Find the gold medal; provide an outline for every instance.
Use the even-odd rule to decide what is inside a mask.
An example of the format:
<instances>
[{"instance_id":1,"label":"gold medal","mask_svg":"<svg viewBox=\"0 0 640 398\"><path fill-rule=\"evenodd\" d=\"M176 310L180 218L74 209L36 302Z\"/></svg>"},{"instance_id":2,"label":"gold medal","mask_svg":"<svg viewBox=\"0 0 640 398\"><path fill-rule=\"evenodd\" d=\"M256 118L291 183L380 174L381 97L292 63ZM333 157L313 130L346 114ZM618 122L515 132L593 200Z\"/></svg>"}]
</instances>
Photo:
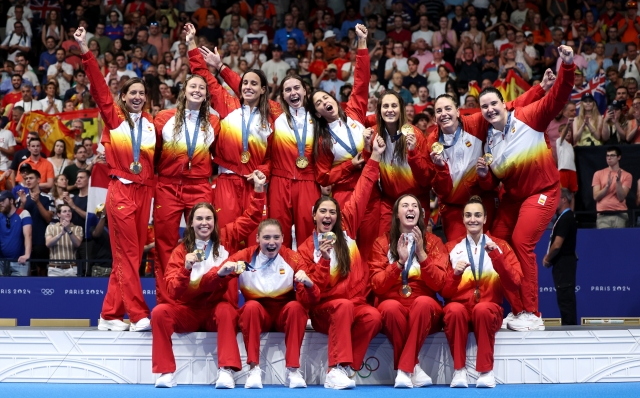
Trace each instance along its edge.
<instances>
[{"instance_id":1,"label":"gold medal","mask_svg":"<svg viewBox=\"0 0 640 398\"><path fill-rule=\"evenodd\" d=\"M142 170L142 166L140 162L135 162L135 161L130 164L130 171L134 174L140 174Z\"/></svg>"},{"instance_id":2,"label":"gold medal","mask_svg":"<svg viewBox=\"0 0 640 398\"><path fill-rule=\"evenodd\" d=\"M487 166L491 165L493 161L493 155L490 153L486 153L483 155L483 159L484 159Z\"/></svg>"},{"instance_id":3,"label":"gold medal","mask_svg":"<svg viewBox=\"0 0 640 398\"><path fill-rule=\"evenodd\" d=\"M309 160L307 158L303 156L299 156L296 160L296 166L301 169L302 169L306 168L309 164Z\"/></svg>"},{"instance_id":4,"label":"gold medal","mask_svg":"<svg viewBox=\"0 0 640 398\"><path fill-rule=\"evenodd\" d=\"M433 152L439 155L440 154L442 154L444 150L444 145L441 143L437 141L433 143L431 148L432 152Z\"/></svg>"},{"instance_id":5,"label":"gold medal","mask_svg":"<svg viewBox=\"0 0 640 398\"><path fill-rule=\"evenodd\" d=\"M95 210L95 214L101 213L103 212L105 208L105 204L103 203L101 203L97 205Z\"/></svg>"},{"instance_id":6,"label":"gold medal","mask_svg":"<svg viewBox=\"0 0 640 398\"><path fill-rule=\"evenodd\" d=\"M249 152L247 151L243 151L241 154L241 162L244 164L248 163L251 157Z\"/></svg>"},{"instance_id":7,"label":"gold medal","mask_svg":"<svg viewBox=\"0 0 640 398\"><path fill-rule=\"evenodd\" d=\"M246 264L244 261L240 261L236 263L236 266L235 273L239 275L239 274L243 273L246 269Z\"/></svg>"},{"instance_id":8,"label":"gold medal","mask_svg":"<svg viewBox=\"0 0 640 398\"><path fill-rule=\"evenodd\" d=\"M411 296L412 292L412 288L408 285L402 285L401 289L400 289L399 293L403 298L407 298Z\"/></svg>"},{"instance_id":9,"label":"gold medal","mask_svg":"<svg viewBox=\"0 0 640 398\"><path fill-rule=\"evenodd\" d=\"M480 292L478 288L476 288L473 293L474 297L476 303L479 303L480 299Z\"/></svg>"},{"instance_id":10,"label":"gold medal","mask_svg":"<svg viewBox=\"0 0 640 398\"><path fill-rule=\"evenodd\" d=\"M337 238L336 234L332 232L329 232L322 234L321 237L323 240L329 241L332 244L334 244Z\"/></svg>"},{"instance_id":11,"label":"gold medal","mask_svg":"<svg viewBox=\"0 0 640 398\"><path fill-rule=\"evenodd\" d=\"M198 249L194 251L194 253L196 257L198 262L201 262L205 260L205 251L200 249Z\"/></svg>"},{"instance_id":12,"label":"gold medal","mask_svg":"<svg viewBox=\"0 0 640 398\"><path fill-rule=\"evenodd\" d=\"M405 124L401 127L401 131L400 129L402 135L406 136L409 134L413 134L414 132L413 126L410 124Z\"/></svg>"}]
</instances>

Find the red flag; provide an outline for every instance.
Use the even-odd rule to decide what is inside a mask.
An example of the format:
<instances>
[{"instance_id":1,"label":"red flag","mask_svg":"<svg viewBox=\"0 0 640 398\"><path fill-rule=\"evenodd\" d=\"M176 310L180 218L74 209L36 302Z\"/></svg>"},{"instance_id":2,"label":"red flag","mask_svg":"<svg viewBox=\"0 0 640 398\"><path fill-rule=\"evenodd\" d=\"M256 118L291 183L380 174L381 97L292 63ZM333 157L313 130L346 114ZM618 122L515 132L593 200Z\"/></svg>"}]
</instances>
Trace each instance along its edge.
<instances>
[{"instance_id":1,"label":"red flag","mask_svg":"<svg viewBox=\"0 0 640 398\"><path fill-rule=\"evenodd\" d=\"M74 139L74 135L72 131L63 124L58 115L50 115L40 111L33 111L22 116L22 130L19 134L24 138L29 131L37 131L42 142L43 151L48 157L54 145L57 140L61 140L65 141L67 150L67 157L73 160Z\"/></svg>"}]
</instances>

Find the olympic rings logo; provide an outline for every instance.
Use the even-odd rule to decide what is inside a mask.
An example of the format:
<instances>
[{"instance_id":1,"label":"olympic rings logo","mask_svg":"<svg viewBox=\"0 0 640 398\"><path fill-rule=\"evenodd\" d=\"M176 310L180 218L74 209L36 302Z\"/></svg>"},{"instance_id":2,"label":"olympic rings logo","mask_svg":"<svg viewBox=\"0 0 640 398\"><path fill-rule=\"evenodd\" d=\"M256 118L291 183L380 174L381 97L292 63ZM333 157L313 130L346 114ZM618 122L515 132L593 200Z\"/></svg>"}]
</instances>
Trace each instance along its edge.
<instances>
[{"instance_id":1,"label":"olympic rings logo","mask_svg":"<svg viewBox=\"0 0 640 398\"><path fill-rule=\"evenodd\" d=\"M40 290L43 295L49 296L54 294L55 290L53 289L44 288Z\"/></svg>"},{"instance_id":2,"label":"olympic rings logo","mask_svg":"<svg viewBox=\"0 0 640 398\"><path fill-rule=\"evenodd\" d=\"M380 361L375 356L371 356L365 360L360 368L353 373L353 375L347 376L352 379L356 376L356 374L362 378L367 378L371 376L373 372L377 371L379 369L380 365ZM365 369L370 372L364 376L362 373L359 373ZM369 362L370 360L374 360L375 366L373 366Z\"/></svg>"}]
</instances>

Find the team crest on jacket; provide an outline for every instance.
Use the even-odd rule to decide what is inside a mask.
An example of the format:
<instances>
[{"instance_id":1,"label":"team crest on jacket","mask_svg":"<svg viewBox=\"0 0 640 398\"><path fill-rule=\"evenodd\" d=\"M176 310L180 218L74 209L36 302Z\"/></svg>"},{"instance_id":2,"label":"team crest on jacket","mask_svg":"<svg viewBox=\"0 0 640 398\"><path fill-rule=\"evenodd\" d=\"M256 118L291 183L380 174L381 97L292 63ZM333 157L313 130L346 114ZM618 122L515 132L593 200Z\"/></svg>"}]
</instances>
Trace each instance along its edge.
<instances>
[{"instance_id":1,"label":"team crest on jacket","mask_svg":"<svg viewBox=\"0 0 640 398\"><path fill-rule=\"evenodd\" d=\"M285 268L281 266L279 269L279 274L281 275L285 275Z\"/></svg>"},{"instance_id":2,"label":"team crest on jacket","mask_svg":"<svg viewBox=\"0 0 640 398\"><path fill-rule=\"evenodd\" d=\"M467 147L471 147L472 145L472 144L468 139L467 141L466 139L465 144Z\"/></svg>"},{"instance_id":3,"label":"team crest on jacket","mask_svg":"<svg viewBox=\"0 0 640 398\"><path fill-rule=\"evenodd\" d=\"M539 198L538 202L540 205L544 205L546 203L547 197L546 195L541 194Z\"/></svg>"}]
</instances>

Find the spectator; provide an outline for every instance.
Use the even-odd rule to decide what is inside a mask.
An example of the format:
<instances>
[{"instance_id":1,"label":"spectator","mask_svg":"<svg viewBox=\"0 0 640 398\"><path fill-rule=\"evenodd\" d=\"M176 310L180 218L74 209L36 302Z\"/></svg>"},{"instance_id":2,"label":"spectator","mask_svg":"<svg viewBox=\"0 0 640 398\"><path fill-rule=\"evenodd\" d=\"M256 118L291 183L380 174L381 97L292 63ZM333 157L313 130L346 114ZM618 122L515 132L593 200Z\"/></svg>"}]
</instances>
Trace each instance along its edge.
<instances>
[{"instance_id":1,"label":"spectator","mask_svg":"<svg viewBox=\"0 0 640 398\"><path fill-rule=\"evenodd\" d=\"M78 171L76 182L77 194L72 196L68 195L64 197L65 203L72 209L72 215L71 222L75 225L86 225L87 210L88 192L89 187L90 171L85 169ZM82 245L78 247L77 256L78 260L86 260L87 254L86 240L83 236L82 241ZM82 261L79 267L79 271L78 275L85 275L85 263Z\"/></svg>"},{"instance_id":2,"label":"spectator","mask_svg":"<svg viewBox=\"0 0 640 398\"><path fill-rule=\"evenodd\" d=\"M545 48L544 57L544 63L546 67L552 67L553 65L557 65L558 55L557 48L563 44L563 31L559 28L555 28L552 32L552 42Z\"/></svg>"},{"instance_id":3,"label":"spectator","mask_svg":"<svg viewBox=\"0 0 640 398\"><path fill-rule=\"evenodd\" d=\"M418 89L418 102L414 104L414 108L416 113L419 114L423 112L427 107L432 105L429 101L429 91L427 87L428 86L419 86Z\"/></svg>"},{"instance_id":4,"label":"spectator","mask_svg":"<svg viewBox=\"0 0 640 398\"><path fill-rule=\"evenodd\" d=\"M99 220L98 223L90 228L90 233L93 239L93 245L91 245L91 253L89 258L98 262L92 264L90 274L93 277L100 277L109 276L112 270L111 261L106 261L102 262L98 260L111 260L112 256L109 237L107 213L104 208L102 205L102 211L96 211L96 216Z\"/></svg>"},{"instance_id":5,"label":"spectator","mask_svg":"<svg viewBox=\"0 0 640 398\"><path fill-rule=\"evenodd\" d=\"M25 210L18 213L14 203L14 198L10 191L0 191L0 260L0 265L2 276L29 276L29 260L31 255L32 245L32 222L30 213Z\"/></svg>"},{"instance_id":6,"label":"spectator","mask_svg":"<svg viewBox=\"0 0 640 398\"><path fill-rule=\"evenodd\" d=\"M412 47L415 47L416 52L411 55L419 61L418 70L424 73L427 64L433 61L434 59L433 53L427 49L428 42L422 37L418 37L416 42L412 43Z\"/></svg>"},{"instance_id":7,"label":"spectator","mask_svg":"<svg viewBox=\"0 0 640 398\"><path fill-rule=\"evenodd\" d=\"M97 41L100 47L100 53L104 53L110 49L112 45L112 41L109 37L105 35L105 25L102 23L97 23L95 30L94 35L91 40Z\"/></svg>"},{"instance_id":8,"label":"spectator","mask_svg":"<svg viewBox=\"0 0 640 398\"><path fill-rule=\"evenodd\" d=\"M388 30L387 36L393 39L396 44L402 44L403 48L403 55L406 56L409 54L409 50L412 36L411 32L408 29L404 28L403 19L400 15L395 15L393 23L393 29Z\"/></svg>"},{"instance_id":9,"label":"spectator","mask_svg":"<svg viewBox=\"0 0 640 398\"><path fill-rule=\"evenodd\" d=\"M71 208L67 205L58 205L56 213L60 221L58 223L47 226L45 235L46 239L46 245L50 251L50 262L48 268L48 276L53 277L68 277L77 276L76 252L82 241L83 235L83 228L75 225L71 222L72 214Z\"/></svg>"},{"instance_id":10,"label":"spectator","mask_svg":"<svg viewBox=\"0 0 640 398\"><path fill-rule=\"evenodd\" d=\"M324 51L322 46L316 46L314 53L314 58L309 67L309 71L319 77L325 70L328 65L324 57Z\"/></svg>"},{"instance_id":11,"label":"spectator","mask_svg":"<svg viewBox=\"0 0 640 398\"><path fill-rule=\"evenodd\" d=\"M628 94L628 90L624 85L624 81L623 84L616 88L616 94L615 99L618 103L621 108L622 112L625 116L628 111L628 107L627 105L629 97ZM613 105L613 102L610 104Z\"/></svg>"},{"instance_id":12,"label":"spectator","mask_svg":"<svg viewBox=\"0 0 640 398\"><path fill-rule=\"evenodd\" d=\"M220 47L222 46L223 32L217 25L218 22L213 14L206 15L206 22L204 26L198 30L198 35L206 37L207 40L215 46Z\"/></svg>"},{"instance_id":13,"label":"spectator","mask_svg":"<svg viewBox=\"0 0 640 398\"><path fill-rule=\"evenodd\" d=\"M552 272L556 293L557 301L561 316L561 325L578 325L577 318L576 291L576 279L577 259L576 250L577 226L574 213L571 208L574 194L562 187L557 212L558 216L552 229L549 248L543 260L543 266L547 267L553 267Z\"/></svg>"},{"instance_id":14,"label":"spectator","mask_svg":"<svg viewBox=\"0 0 640 398\"><path fill-rule=\"evenodd\" d=\"M91 170L92 166L87 164L86 159L86 149L81 145L74 147L74 155L75 159L73 163L65 167L63 174L67 177L69 185L67 189L70 193L74 195L78 195L79 189L76 185L76 181L78 174L81 170Z\"/></svg>"},{"instance_id":15,"label":"spectator","mask_svg":"<svg viewBox=\"0 0 640 398\"><path fill-rule=\"evenodd\" d=\"M605 115L601 128L601 140L606 145L618 145L626 142L627 133L638 129L634 119L630 120L627 119L622 110L622 103L614 99Z\"/></svg>"},{"instance_id":16,"label":"spectator","mask_svg":"<svg viewBox=\"0 0 640 398\"><path fill-rule=\"evenodd\" d=\"M124 36L122 39L122 45L124 53L127 55L131 53L136 43L136 39L135 31L130 23L123 23L123 30Z\"/></svg>"},{"instance_id":17,"label":"spectator","mask_svg":"<svg viewBox=\"0 0 640 398\"><path fill-rule=\"evenodd\" d=\"M634 96L633 100L632 109L632 114L634 118L636 126L640 126L640 97ZM631 130L629 130L626 137L626 141L631 144L640 144L640 135L638 132L638 128Z\"/></svg>"},{"instance_id":18,"label":"spectator","mask_svg":"<svg viewBox=\"0 0 640 398\"><path fill-rule=\"evenodd\" d=\"M7 13L7 17L14 17L15 15L15 7L20 5L23 6L24 14L24 18L25 18L31 23L33 22L33 18L34 16L32 11L30 7L26 5L25 6L26 0L17 0L12 2L15 5L12 5L9 9Z\"/></svg>"},{"instance_id":19,"label":"spectator","mask_svg":"<svg viewBox=\"0 0 640 398\"><path fill-rule=\"evenodd\" d=\"M432 97L436 98L440 95L447 93L447 85L450 81L450 77L448 69L443 64L437 67L437 72L439 77L439 81L430 85L429 88L429 92L432 93ZM457 93L454 92L454 98L458 99Z\"/></svg>"},{"instance_id":20,"label":"spectator","mask_svg":"<svg viewBox=\"0 0 640 398\"><path fill-rule=\"evenodd\" d=\"M619 32L620 38L621 43L633 43L638 45L638 37L640 29L635 28L640 24L640 20L637 16L638 7L635 1L629 1L626 5L626 16L618 22L617 27Z\"/></svg>"},{"instance_id":21,"label":"spectator","mask_svg":"<svg viewBox=\"0 0 640 398\"><path fill-rule=\"evenodd\" d=\"M335 64L329 64L325 70L322 73L317 81L318 88L327 92L337 99L340 92L340 89L345 83L337 78L337 68ZM326 80L322 80L326 77L329 78Z\"/></svg>"},{"instance_id":22,"label":"spectator","mask_svg":"<svg viewBox=\"0 0 640 398\"><path fill-rule=\"evenodd\" d=\"M14 181L11 185L13 186L12 191L14 198L18 198L19 196L19 191L23 191L25 194L29 194L29 189L24 185L20 183L16 183ZM19 171L23 178L23 181L26 176L26 174L32 170L31 166L27 164L21 166ZM13 170L11 170L11 173L13 173Z\"/></svg>"},{"instance_id":23,"label":"spectator","mask_svg":"<svg viewBox=\"0 0 640 398\"><path fill-rule=\"evenodd\" d=\"M14 104L23 108L25 112L37 111L42 110L42 106L39 101L33 99L32 91L30 87L24 84L21 88L22 95L22 99Z\"/></svg>"},{"instance_id":24,"label":"spectator","mask_svg":"<svg viewBox=\"0 0 640 398\"><path fill-rule=\"evenodd\" d=\"M626 78L625 81L625 85L627 89L628 95L627 104L627 108L631 108L632 103L638 91L638 82L639 81L634 78Z\"/></svg>"},{"instance_id":25,"label":"spectator","mask_svg":"<svg viewBox=\"0 0 640 398\"><path fill-rule=\"evenodd\" d=\"M247 51L250 50L252 42L257 39L259 42L260 49L263 51L267 50L269 42L266 34L260 31L260 21L255 18L251 20L251 22L248 33L242 38L242 45L243 49Z\"/></svg>"},{"instance_id":26,"label":"spectator","mask_svg":"<svg viewBox=\"0 0 640 398\"><path fill-rule=\"evenodd\" d=\"M12 172L14 176L18 173L19 166L23 161L29 158L30 154L29 149L23 147L28 145L28 141L35 138L39 139L38 133L30 130L27 134L26 142L19 141L18 137L13 134L14 137L16 137L16 142L18 146L23 149L17 149L13 155L13 159L11 160L11 164L9 168ZM41 157L46 158L42 152ZM10 130L9 129L5 127L6 130ZM17 109L14 107L14 111Z\"/></svg>"},{"instance_id":27,"label":"spectator","mask_svg":"<svg viewBox=\"0 0 640 398\"><path fill-rule=\"evenodd\" d=\"M517 0L517 9L513 11L510 15L510 22L514 25L519 29L527 22L527 17L529 10L527 7L526 0Z\"/></svg>"},{"instance_id":28,"label":"spectator","mask_svg":"<svg viewBox=\"0 0 640 398\"><path fill-rule=\"evenodd\" d=\"M212 7L212 0L202 0L202 6L195 11L191 16L191 20L197 29L201 29L208 25L207 19L209 15L213 16L217 26L220 22L220 16L217 10Z\"/></svg>"},{"instance_id":29,"label":"spectator","mask_svg":"<svg viewBox=\"0 0 640 398\"><path fill-rule=\"evenodd\" d=\"M394 72L400 72L403 76L407 76L409 73L408 64L408 60L404 56L404 48L403 44L399 42L395 42L393 45L393 58L388 59L385 64L385 79L391 79ZM389 86L391 86L391 82Z\"/></svg>"},{"instance_id":30,"label":"spectator","mask_svg":"<svg viewBox=\"0 0 640 398\"><path fill-rule=\"evenodd\" d=\"M602 144L602 130L603 122L595 102L591 93L587 92L582 95L581 100L581 110L577 118L574 119L572 127L573 137L572 141L577 146L598 146Z\"/></svg>"},{"instance_id":31,"label":"spectator","mask_svg":"<svg viewBox=\"0 0 640 398\"><path fill-rule=\"evenodd\" d=\"M291 14L287 13L284 18L284 27L276 31L276 33L273 42L274 46L278 45L282 48L286 48L288 38L294 38L299 47L299 50L304 51L306 47L306 41L303 32L299 29L294 26L293 16ZM325 39L326 41L326 34Z\"/></svg>"},{"instance_id":32,"label":"spectator","mask_svg":"<svg viewBox=\"0 0 640 398\"><path fill-rule=\"evenodd\" d=\"M126 57L124 54L121 53L116 55L117 71L117 76L119 80L124 76L128 76L130 78L134 78L139 76L134 71L127 68Z\"/></svg>"},{"instance_id":33,"label":"spectator","mask_svg":"<svg viewBox=\"0 0 640 398\"><path fill-rule=\"evenodd\" d=\"M486 47L486 52L484 56L479 59L481 73L480 80L476 80L479 82L489 78L492 82L498 79L499 69L499 59L496 55L496 50L494 46L490 45Z\"/></svg>"},{"instance_id":34,"label":"spectator","mask_svg":"<svg viewBox=\"0 0 640 398\"><path fill-rule=\"evenodd\" d=\"M105 36L109 38L112 42L118 39L124 39L124 27L120 24L120 20L119 15L116 11L111 11L109 14L109 23L105 26L104 31Z\"/></svg>"},{"instance_id":35,"label":"spectator","mask_svg":"<svg viewBox=\"0 0 640 398\"><path fill-rule=\"evenodd\" d=\"M73 77L73 67L65 61L67 53L63 47L56 50L56 63L48 66L47 73L47 81L55 80L58 84L60 92L66 93L71 87L71 80Z\"/></svg>"},{"instance_id":36,"label":"spectator","mask_svg":"<svg viewBox=\"0 0 640 398\"><path fill-rule=\"evenodd\" d=\"M229 44L228 50L226 53L227 55L221 60L225 64L235 72L239 74L239 70L238 66L239 62L242 57L242 53L238 41L234 40Z\"/></svg>"},{"instance_id":37,"label":"spectator","mask_svg":"<svg viewBox=\"0 0 640 398\"><path fill-rule=\"evenodd\" d=\"M607 37L608 39L605 45L605 50L604 57L609 58L616 64L625 51L625 44L619 40L619 29L615 26L609 26L607 33Z\"/></svg>"},{"instance_id":38,"label":"spectator","mask_svg":"<svg viewBox=\"0 0 640 398\"><path fill-rule=\"evenodd\" d=\"M283 49L278 44L274 44L272 54L272 59L264 63L261 68L270 83L274 79L275 84L279 85L282 80L286 76L287 72L290 68L289 64L288 64L282 60Z\"/></svg>"},{"instance_id":39,"label":"spectator","mask_svg":"<svg viewBox=\"0 0 640 398\"><path fill-rule=\"evenodd\" d=\"M622 57L619 62L618 68L621 74L624 79L632 78L638 81L640 78L640 74L638 70L638 65L640 65L640 57L638 57L637 46L635 43L626 43L626 57Z\"/></svg>"},{"instance_id":40,"label":"spectator","mask_svg":"<svg viewBox=\"0 0 640 398\"><path fill-rule=\"evenodd\" d=\"M413 99L411 93L406 88L402 87L403 77L402 73L398 72L394 72L391 81L392 86L390 90L394 91L400 95L406 104L413 104Z\"/></svg>"},{"instance_id":41,"label":"spectator","mask_svg":"<svg viewBox=\"0 0 640 398\"><path fill-rule=\"evenodd\" d=\"M448 20L446 16L442 16L439 20L439 31L434 32L432 40L432 45L434 49L437 47L443 49L445 57L453 59L453 58L458 47L458 40L455 31L448 28Z\"/></svg>"},{"instance_id":42,"label":"spectator","mask_svg":"<svg viewBox=\"0 0 640 398\"><path fill-rule=\"evenodd\" d=\"M402 0L393 0L392 7L391 5L392 12L387 19L387 33L395 29L396 29L395 22L395 17L400 16L402 19L402 26L408 30L411 26L411 16L404 11L403 4Z\"/></svg>"},{"instance_id":43,"label":"spectator","mask_svg":"<svg viewBox=\"0 0 640 398\"><path fill-rule=\"evenodd\" d=\"M238 16L233 15L231 19L231 24L229 29L227 30L230 31L233 35L235 40L236 40L240 43L241 43L243 39L247 34L247 29L244 28L240 26L239 16Z\"/></svg>"},{"instance_id":44,"label":"spectator","mask_svg":"<svg viewBox=\"0 0 640 398\"><path fill-rule=\"evenodd\" d=\"M24 25L20 22L15 22L14 27L14 31L10 34L6 35L5 39L0 45L0 49L7 51L9 53L7 59L7 60L15 62L16 55L20 52L29 52L31 48L31 38L25 33L24 29Z\"/></svg>"},{"instance_id":45,"label":"spectator","mask_svg":"<svg viewBox=\"0 0 640 398\"><path fill-rule=\"evenodd\" d=\"M32 68L29 64L28 57L28 53L21 52L16 54L16 58L14 70L18 72L22 71L22 76L24 80L29 82L31 87L39 94L41 91L39 80Z\"/></svg>"},{"instance_id":46,"label":"spectator","mask_svg":"<svg viewBox=\"0 0 640 398\"><path fill-rule=\"evenodd\" d=\"M72 66L74 70L79 68L81 64L81 54L79 46L73 38L76 29L77 28L73 27L68 28L67 40L63 41L61 45L66 52L66 57L65 61ZM61 93L63 90L62 85L61 87Z\"/></svg>"},{"instance_id":47,"label":"spectator","mask_svg":"<svg viewBox=\"0 0 640 398\"><path fill-rule=\"evenodd\" d=\"M378 77L376 73L371 73L370 77L369 90L369 98L379 98L381 94L385 91L385 87L378 81ZM373 111L375 114L375 106ZM377 100L375 105L377 106Z\"/></svg>"},{"instance_id":48,"label":"spectator","mask_svg":"<svg viewBox=\"0 0 640 398\"><path fill-rule=\"evenodd\" d=\"M512 70L524 80L526 81L530 80L525 67L522 63L516 62L515 58L515 50L511 47L507 47L504 51L504 61L503 65L499 68L499 78L505 79L508 73L508 72ZM510 46L509 44L504 46Z\"/></svg>"},{"instance_id":49,"label":"spectator","mask_svg":"<svg viewBox=\"0 0 640 398\"><path fill-rule=\"evenodd\" d=\"M566 124L560 127L560 135L555 142L555 146L557 149L557 162L559 171L561 187L568 190L573 196L569 200L570 207L573 211L574 207L573 195L578 193L578 184L575 161L575 155L570 134L571 130L572 119L568 119ZM573 108L575 112L575 106Z\"/></svg>"},{"instance_id":50,"label":"spectator","mask_svg":"<svg viewBox=\"0 0 640 398\"><path fill-rule=\"evenodd\" d=\"M45 238L46 227L51 221L53 217L53 201L51 197L40 190L40 173L36 170L31 169L24 174L24 185L28 190L28 194L21 190L17 190L18 198L18 205L19 211L27 210L31 216L32 222L32 245L31 260L44 260L49 259L49 251L46 245ZM36 262L35 266L32 261L32 271L36 271L36 275L42 276L46 276L46 263L42 262Z\"/></svg>"},{"instance_id":51,"label":"spectator","mask_svg":"<svg viewBox=\"0 0 640 398\"><path fill-rule=\"evenodd\" d=\"M299 52L297 51L298 47L294 38L289 38L287 41L287 47L285 51L282 56L283 60L289 65L291 69L297 70L300 56ZM355 61L355 56L354 59Z\"/></svg>"},{"instance_id":52,"label":"spectator","mask_svg":"<svg viewBox=\"0 0 640 398\"><path fill-rule=\"evenodd\" d=\"M93 148L94 144L92 138L87 137L82 139L82 146L85 148L86 152L86 161L88 165L92 165L99 161L99 156L94 153L94 149Z\"/></svg>"},{"instance_id":53,"label":"spectator","mask_svg":"<svg viewBox=\"0 0 640 398\"><path fill-rule=\"evenodd\" d=\"M536 63L537 57L537 53L533 46L529 46L525 40L525 32L516 32L515 37L514 49L516 56L516 62L522 63L525 67L526 71L529 76L532 76L532 68ZM586 69L586 61L583 68Z\"/></svg>"},{"instance_id":54,"label":"spectator","mask_svg":"<svg viewBox=\"0 0 640 398\"><path fill-rule=\"evenodd\" d=\"M482 77L480 67L474 60L474 50L470 47L466 47L463 52L463 57L462 61L458 66L457 72L458 80L473 81L477 82L482 80Z\"/></svg>"},{"instance_id":55,"label":"spectator","mask_svg":"<svg viewBox=\"0 0 640 398\"><path fill-rule=\"evenodd\" d=\"M132 71L137 75L135 76L141 78L147 69L152 65L148 60L144 58L144 53L142 47L136 46L131 56L131 62L127 65L127 69Z\"/></svg>"},{"instance_id":56,"label":"spectator","mask_svg":"<svg viewBox=\"0 0 640 398\"><path fill-rule=\"evenodd\" d=\"M142 59L149 61L152 64L156 64L159 58L158 49L153 45L148 42L149 36L149 32L144 30L140 30L137 34L137 45L141 48L142 52Z\"/></svg>"},{"instance_id":57,"label":"spectator","mask_svg":"<svg viewBox=\"0 0 640 398\"><path fill-rule=\"evenodd\" d=\"M595 57L591 60L588 61L588 65L587 70L585 73L586 80L590 80L594 78L599 72L602 69L606 71L612 64L611 59L605 57L605 44L601 42L595 43L594 51Z\"/></svg>"},{"instance_id":58,"label":"spectator","mask_svg":"<svg viewBox=\"0 0 640 398\"><path fill-rule=\"evenodd\" d=\"M54 188L51 192L55 191L55 182L57 178L63 171L65 167L72 163L67 159L66 144L64 140L60 139L54 143L53 150L49 157L46 159L52 164L54 171ZM52 195L57 199L57 194L54 192Z\"/></svg>"},{"instance_id":59,"label":"spectator","mask_svg":"<svg viewBox=\"0 0 640 398\"><path fill-rule=\"evenodd\" d=\"M620 78L618 70L616 66L610 66L606 71L607 78L609 82L605 87L605 91L607 96L607 101L610 102L616 99L617 88L623 86L624 80Z\"/></svg>"},{"instance_id":60,"label":"spectator","mask_svg":"<svg viewBox=\"0 0 640 398\"><path fill-rule=\"evenodd\" d=\"M60 95L60 91L58 88L58 84L54 81L48 83L45 87L45 91L46 97L45 97L39 101L43 111L48 114L51 115L62 112L62 102L58 98Z\"/></svg>"},{"instance_id":61,"label":"spectator","mask_svg":"<svg viewBox=\"0 0 640 398\"><path fill-rule=\"evenodd\" d=\"M8 171L10 170L9 166L10 166L11 159L15 153L16 142L13 134L10 130L2 129L0 131L0 182L9 176Z\"/></svg>"},{"instance_id":62,"label":"spectator","mask_svg":"<svg viewBox=\"0 0 640 398\"><path fill-rule=\"evenodd\" d=\"M80 119L73 119L70 126L71 129L74 133L74 148L80 146L82 146L82 136L84 133L84 122Z\"/></svg>"},{"instance_id":63,"label":"spectator","mask_svg":"<svg viewBox=\"0 0 640 398\"><path fill-rule=\"evenodd\" d=\"M29 38L32 39L33 35L30 22L24 15L24 9L22 5L17 5L14 9L14 16L7 18L6 28L5 32L6 36L10 36L15 30L15 24L19 22L24 27L24 31Z\"/></svg>"},{"instance_id":64,"label":"spectator","mask_svg":"<svg viewBox=\"0 0 640 398\"><path fill-rule=\"evenodd\" d=\"M418 30L412 33L411 40L411 47L414 51L418 50L418 40L420 39L424 40L426 46L425 50L430 49L433 40L433 36L434 32L429 28L429 21L427 15L421 15L419 18Z\"/></svg>"},{"instance_id":65,"label":"spectator","mask_svg":"<svg viewBox=\"0 0 640 398\"><path fill-rule=\"evenodd\" d=\"M87 80L85 72L80 69L74 72L75 86L66 91L64 97L64 101L72 101L75 107L77 108L79 104L82 104L84 97L90 95L88 88Z\"/></svg>"},{"instance_id":66,"label":"spectator","mask_svg":"<svg viewBox=\"0 0 640 398\"><path fill-rule=\"evenodd\" d=\"M29 140L28 147L30 155L27 159L22 162L22 164L29 164L32 168L34 170L39 172L39 180L41 179L45 182L39 182L39 188L43 190L48 190L52 188L54 175L53 168L50 162L49 162L41 156L41 151L42 149L40 139L33 138ZM15 181L22 182L22 176L18 176Z\"/></svg>"},{"instance_id":67,"label":"spectator","mask_svg":"<svg viewBox=\"0 0 640 398\"><path fill-rule=\"evenodd\" d=\"M228 30L231 26L231 19L234 15L240 17L240 26L244 28L248 28L248 24L246 19L240 15L240 6L238 2L232 4L230 11L222 20L220 24L221 29Z\"/></svg>"},{"instance_id":68,"label":"spectator","mask_svg":"<svg viewBox=\"0 0 640 398\"><path fill-rule=\"evenodd\" d=\"M378 29L378 17L375 15L370 15L367 19L368 43L368 49L371 50L375 47L376 42L380 42L385 40L387 35L382 29Z\"/></svg>"},{"instance_id":69,"label":"spectator","mask_svg":"<svg viewBox=\"0 0 640 398\"><path fill-rule=\"evenodd\" d=\"M403 77L402 86L406 88L413 84L417 85L415 87L427 86L427 80L423 75L418 74L419 62L417 58L412 57L407 60L408 70L409 74Z\"/></svg>"},{"instance_id":70,"label":"spectator","mask_svg":"<svg viewBox=\"0 0 640 398\"><path fill-rule=\"evenodd\" d=\"M57 63L56 52L56 42L53 36L48 36L45 41L45 50L40 54L39 63L39 72L47 73L49 66Z\"/></svg>"},{"instance_id":71,"label":"spectator","mask_svg":"<svg viewBox=\"0 0 640 398\"><path fill-rule=\"evenodd\" d=\"M615 146L607 149L606 156L607 168L598 171L594 174L592 183L593 189L593 195L598 213L597 220L597 229L612 228L623 228L627 226L628 218L626 201L626 197L632 185L632 178L631 174L621 169L619 165L621 157L621 152L619 148ZM613 214L605 214L602 212L620 212Z\"/></svg>"},{"instance_id":72,"label":"spectator","mask_svg":"<svg viewBox=\"0 0 640 398\"><path fill-rule=\"evenodd\" d=\"M453 66L443 59L444 52L439 46L435 46L433 49L434 60L426 65L424 72L430 85L431 85L440 81L440 77L438 73L438 67L443 64L452 75L454 71ZM431 97L435 98L434 96Z\"/></svg>"},{"instance_id":73,"label":"spectator","mask_svg":"<svg viewBox=\"0 0 640 398\"><path fill-rule=\"evenodd\" d=\"M548 137L554 159L558 162L556 142L560 135L560 129L566 130L567 140L573 145L574 141L573 138L573 121L576 115L576 106L574 102L568 101L563 109L550 123L545 132Z\"/></svg>"},{"instance_id":74,"label":"spectator","mask_svg":"<svg viewBox=\"0 0 640 398\"><path fill-rule=\"evenodd\" d=\"M22 100L22 92L21 87L23 83L23 79L21 75L22 74L14 73L11 79L12 91L5 94L2 100L2 108L4 109L10 104L14 104L21 100Z\"/></svg>"},{"instance_id":75,"label":"spectator","mask_svg":"<svg viewBox=\"0 0 640 398\"><path fill-rule=\"evenodd\" d=\"M261 40L255 37L250 44L250 49L245 54L244 58L246 61L249 69L261 69L261 66L267 61L267 57L263 52L261 48Z\"/></svg>"}]
</instances>

